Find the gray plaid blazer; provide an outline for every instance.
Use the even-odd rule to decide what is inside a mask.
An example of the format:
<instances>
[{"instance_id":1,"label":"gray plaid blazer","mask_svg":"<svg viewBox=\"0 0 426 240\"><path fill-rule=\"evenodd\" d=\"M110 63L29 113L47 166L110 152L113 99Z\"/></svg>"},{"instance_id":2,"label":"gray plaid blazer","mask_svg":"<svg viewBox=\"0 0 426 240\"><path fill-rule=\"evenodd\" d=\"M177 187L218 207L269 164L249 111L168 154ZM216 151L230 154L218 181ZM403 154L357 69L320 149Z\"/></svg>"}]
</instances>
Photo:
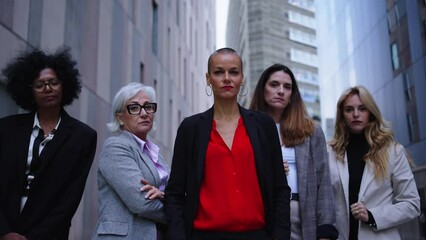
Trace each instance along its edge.
<instances>
[{"instance_id":1,"label":"gray plaid blazer","mask_svg":"<svg viewBox=\"0 0 426 240\"><path fill-rule=\"evenodd\" d=\"M316 125L314 133L301 144L295 146L295 151L297 167L299 201L299 205L302 229L302 235L304 240L315 240L325 234L328 235L332 232L337 232L334 227L335 221L335 213L333 193L330 177L329 170L325 139L324 134L319 125Z\"/></svg>"}]
</instances>

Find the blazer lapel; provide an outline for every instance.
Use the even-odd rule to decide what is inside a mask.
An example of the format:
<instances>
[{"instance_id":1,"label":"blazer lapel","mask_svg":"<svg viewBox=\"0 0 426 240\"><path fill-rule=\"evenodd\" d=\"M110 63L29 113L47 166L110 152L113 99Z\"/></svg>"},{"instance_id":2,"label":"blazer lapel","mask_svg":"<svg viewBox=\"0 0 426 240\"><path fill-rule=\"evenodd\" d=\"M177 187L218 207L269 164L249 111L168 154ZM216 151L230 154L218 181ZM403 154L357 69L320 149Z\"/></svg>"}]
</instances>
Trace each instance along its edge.
<instances>
[{"instance_id":1,"label":"blazer lapel","mask_svg":"<svg viewBox=\"0 0 426 240\"><path fill-rule=\"evenodd\" d=\"M143 162L148 166L149 170L154 177L154 183L149 183L155 186L159 186L160 184L160 177L155 165L153 161L152 161L147 153L143 152L142 151L139 146L137 146L137 150L141 159L139 160Z\"/></svg>"},{"instance_id":2,"label":"blazer lapel","mask_svg":"<svg viewBox=\"0 0 426 240\"><path fill-rule=\"evenodd\" d=\"M252 146L254 154L256 167L260 185L264 182L262 158L261 153L261 145L259 141L260 139L258 131L257 126L252 114L247 110L239 106L241 116L242 116L244 124ZM260 189L264 189L263 185Z\"/></svg>"},{"instance_id":3,"label":"blazer lapel","mask_svg":"<svg viewBox=\"0 0 426 240\"><path fill-rule=\"evenodd\" d=\"M305 200L306 198L306 194L307 188L305 183L307 178L309 182L310 176L307 175L307 169L309 164L311 167L315 167L315 164L312 162L308 162L309 157L310 145L310 137L307 137L303 143L295 146L295 151L296 165L297 171L298 189L294 191L293 189L292 192L298 192L300 196L300 200ZM302 203L304 202L300 201L302 205Z\"/></svg>"},{"instance_id":4,"label":"blazer lapel","mask_svg":"<svg viewBox=\"0 0 426 240\"><path fill-rule=\"evenodd\" d=\"M213 107L210 108L210 109L200 115L200 123L196 132L198 132L198 136L197 137L199 145L199 153L196 166L197 166L197 179L198 187L202 186L201 185L204 173L205 161L206 153L210 137L210 133L212 129L213 117Z\"/></svg>"},{"instance_id":5,"label":"blazer lapel","mask_svg":"<svg viewBox=\"0 0 426 240\"><path fill-rule=\"evenodd\" d=\"M14 146L19 146L23 143L25 148L18 150L11 150L10 155L14 157L19 167L19 185L16 186L23 186L25 180L26 182L25 175L27 164L28 152L32 130L32 128L34 121L34 112L26 115L26 118L21 122L19 122L20 127L16 128L16 133L11 137L17 145Z\"/></svg>"},{"instance_id":6,"label":"blazer lapel","mask_svg":"<svg viewBox=\"0 0 426 240\"><path fill-rule=\"evenodd\" d=\"M344 206L349 206L349 185L345 183L349 183L349 179L348 162L347 157L345 152L344 162L343 160L343 162L336 159L336 162L339 175L341 184L342 184L342 187L344 194L345 201L346 205Z\"/></svg>"},{"instance_id":7,"label":"blazer lapel","mask_svg":"<svg viewBox=\"0 0 426 240\"><path fill-rule=\"evenodd\" d=\"M360 187L359 196L358 194L359 201L364 201L364 195L366 191L367 188L374 179L374 165L373 163L367 164L366 162L365 167L363 173L363 174Z\"/></svg>"},{"instance_id":8,"label":"blazer lapel","mask_svg":"<svg viewBox=\"0 0 426 240\"><path fill-rule=\"evenodd\" d=\"M123 131L121 136L126 139L129 143L129 144L133 145L136 150L139 157L140 158L136 160L141 162L147 166L151 174L154 178L154 182L150 182L151 185L155 186L159 186L161 183L159 174L156 168L155 164L150 158L148 154L141 149L137 142L134 138L129 132ZM136 164L140 165L140 162Z\"/></svg>"},{"instance_id":9,"label":"blazer lapel","mask_svg":"<svg viewBox=\"0 0 426 240\"><path fill-rule=\"evenodd\" d=\"M47 144L43 150L40 155L41 165L40 164L39 174L43 171L48 162L52 160L55 157L53 157L63 144L70 136L72 134L73 126L69 115L63 110L61 114L61 121L55 134L52 140Z\"/></svg>"}]
</instances>

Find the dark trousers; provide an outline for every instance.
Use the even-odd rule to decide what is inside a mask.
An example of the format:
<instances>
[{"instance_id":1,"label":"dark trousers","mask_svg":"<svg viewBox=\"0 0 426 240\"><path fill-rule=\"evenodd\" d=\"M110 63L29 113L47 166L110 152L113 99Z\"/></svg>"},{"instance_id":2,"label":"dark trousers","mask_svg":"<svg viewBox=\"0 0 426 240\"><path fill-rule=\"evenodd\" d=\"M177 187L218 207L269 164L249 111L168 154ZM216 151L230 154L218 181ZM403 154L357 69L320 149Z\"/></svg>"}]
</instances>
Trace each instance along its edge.
<instances>
[{"instance_id":1,"label":"dark trousers","mask_svg":"<svg viewBox=\"0 0 426 240\"><path fill-rule=\"evenodd\" d=\"M157 240L167 240L167 226L163 224L160 223L156 223L157 233Z\"/></svg>"}]
</instances>

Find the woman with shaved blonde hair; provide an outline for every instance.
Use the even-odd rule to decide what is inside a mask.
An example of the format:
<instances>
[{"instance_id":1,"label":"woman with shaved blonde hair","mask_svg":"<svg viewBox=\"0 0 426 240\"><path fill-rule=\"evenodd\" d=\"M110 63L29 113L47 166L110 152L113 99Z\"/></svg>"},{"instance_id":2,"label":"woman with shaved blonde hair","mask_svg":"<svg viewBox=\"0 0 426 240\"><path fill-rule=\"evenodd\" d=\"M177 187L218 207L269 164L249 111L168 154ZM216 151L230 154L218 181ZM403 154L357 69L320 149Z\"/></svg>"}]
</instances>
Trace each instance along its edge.
<instances>
[{"instance_id":1,"label":"woman with shaved blonde hair","mask_svg":"<svg viewBox=\"0 0 426 240\"><path fill-rule=\"evenodd\" d=\"M344 91L338 101L334 136L328 145L330 173L336 204L336 220L339 233L339 239L401 239L396 226L415 218L420 214L420 200L417 189L409 163L407 154L403 146L395 141L393 133L384 119L374 99L365 87L355 86Z\"/></svg>"}]
</instances>

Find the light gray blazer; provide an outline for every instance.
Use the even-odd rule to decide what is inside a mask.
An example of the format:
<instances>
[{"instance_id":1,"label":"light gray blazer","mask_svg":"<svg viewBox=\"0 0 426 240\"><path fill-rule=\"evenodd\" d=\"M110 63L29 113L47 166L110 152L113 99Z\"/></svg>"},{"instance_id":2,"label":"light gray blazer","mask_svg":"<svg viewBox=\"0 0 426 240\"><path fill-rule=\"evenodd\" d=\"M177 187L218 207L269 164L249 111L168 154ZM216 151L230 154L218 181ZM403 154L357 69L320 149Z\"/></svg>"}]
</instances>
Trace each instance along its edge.
<instances>
[{"instance_id":1,"label":"light gray blazer","mask_svg":"<svg viewBox=\"0 0 426 240\"><path fill-rule=\"evenodd\" d=\"M295 146L295 152L298 183L299 205L301 219L302 237L306 240L317 240L317 230L322 232L330 230L330 227L334 229L335 217L334 198L333 200L326 150L326 144L324 134L320 126L316 124L314 133L301 144Z\"/></svg>"},{"instance_id":2,"label":"light gray blazer","mask_svg":"<svg viewBox=\"0 0 426 240\"><path fill-rule=\"evenodd\" d=\"M366 207L372 214L376 222L377 229L373 229L369 225L360 222L359 226L358 239L370 239L397 240L401 238L396 227L420 215L420 200L415 182L405 154L403 146L399 144L396 145L392 144L388 149L389 158L388 163L388 170L384 179L380 181L374 178L374 164L366 164L364 170L361 182L358 201L363 201ZM336 159L335 152L328 146L330 168L333 190L336 202L336 211L337 227L339 231L339 239L347 240L349 233L349 183L348 162L346 154L343 162Z\"/></svg>"},{"instance_id":3,"label":"light gray blazer","mask_svg":"<svg viewBox=\"0 0 426 240\"><path fill-rule=\"evenodd\" d=\"M149 181L150 184L157 187L160 185L160 178L157 170L154 164L147 154L143 153L136 141L130 133L123 131L120 135L116 136L110 137L105 141L100 157L98 168L98 200L99 218L92 239L133 239L156 240L156 222L165 223L165 215L163 207L163 203L159 200L149 200L144 198L145 193L140 191L142 185L139 181L143 178ZM168 168L160 155L159 161Z\"/></svg>"}]
</instances>

